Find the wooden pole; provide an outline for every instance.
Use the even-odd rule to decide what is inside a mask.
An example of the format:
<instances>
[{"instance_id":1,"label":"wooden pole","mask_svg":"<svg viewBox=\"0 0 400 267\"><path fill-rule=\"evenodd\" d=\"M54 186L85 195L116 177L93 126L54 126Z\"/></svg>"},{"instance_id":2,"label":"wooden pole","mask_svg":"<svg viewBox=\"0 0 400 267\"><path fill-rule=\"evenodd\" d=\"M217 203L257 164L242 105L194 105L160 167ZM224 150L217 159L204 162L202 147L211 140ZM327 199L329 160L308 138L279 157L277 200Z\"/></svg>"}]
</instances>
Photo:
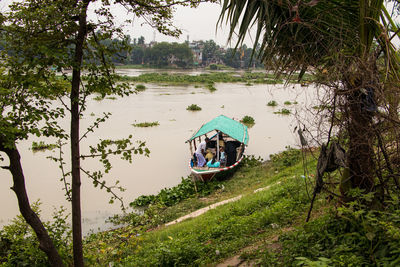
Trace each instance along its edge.
<instances>
[{"instance_id":1,"label":"wooden pole","mask_svg":"<svg viewBox=\"0 0 400 267\"><path fill-rule=\"evenodd\" d=\"M221 132L217 131L217 152L216 150L217 156L217 161L219 161L219 133Z\"/></svg>"}]
</instances>

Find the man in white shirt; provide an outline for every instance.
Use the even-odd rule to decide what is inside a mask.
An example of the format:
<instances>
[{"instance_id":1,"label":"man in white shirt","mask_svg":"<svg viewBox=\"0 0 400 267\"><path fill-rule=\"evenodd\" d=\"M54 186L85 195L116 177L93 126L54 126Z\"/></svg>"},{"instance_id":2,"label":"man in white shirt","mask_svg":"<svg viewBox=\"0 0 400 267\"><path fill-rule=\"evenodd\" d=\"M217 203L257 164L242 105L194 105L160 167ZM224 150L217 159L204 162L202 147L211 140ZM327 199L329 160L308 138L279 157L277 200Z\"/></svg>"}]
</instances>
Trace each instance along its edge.
<instances>
[{"instance_id":1,"label":"man in white shirt","mask_svg":"<svg viewBox=\"0 0 400 267\"><path fill-rule=\"evenodd\" d=\"M204 141L199 144L195 153L197 158L197 166L199 167L203 167L206 163L206 161L204 157L206 150L206 146L209 141L209 138L206 137Z\"/></svg>"}]
</instances>

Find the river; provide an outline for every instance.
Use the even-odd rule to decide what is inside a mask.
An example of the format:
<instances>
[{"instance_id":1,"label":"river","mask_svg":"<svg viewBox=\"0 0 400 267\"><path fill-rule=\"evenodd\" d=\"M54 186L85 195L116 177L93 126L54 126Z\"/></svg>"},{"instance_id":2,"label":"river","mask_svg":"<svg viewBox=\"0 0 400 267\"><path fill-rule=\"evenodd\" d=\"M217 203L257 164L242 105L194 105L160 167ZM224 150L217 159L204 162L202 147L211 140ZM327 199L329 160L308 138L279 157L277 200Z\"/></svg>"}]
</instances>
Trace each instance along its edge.
<instances>
[{"instance_id":1,"label":"river","mask_svg":"<svg viewBox=\"0 0 400 267\"><path fill-rule=\"evenodd\" d=\"M81 143L83 155L89 145L95 145L98 139L115 138L124 138L132 133L134 140L144 140L151 152L149 158L135 154L132 165L117 158L112 159L113 168L106 177L107 182L111 185L117 178L126 191L121 194L127 204L141 194L156 194L160 189L178 184L182 177L189 175L188 161L190 156L189 147L185 141L204 123L221 114L240 120L247 114L255 119L255 125L249 129L250 140L245 154L260 156L267 160L270 154L284 150L287 145L296 146L298 139L292 132L296 123L292 116L279 115L272 113L284 107L293 111L311 101L307 96L315 87L302 87L298 85L271 85L261 84L250 86L240 84L216 83L217 91L212 93L206 89L192 86L165 86L146 83L147 90L128 97L98 101L89 100L87 110L81 122L81 133L99 116L104 112L112 112L112 117ZM62 190L61 174L57 164L45 158L50 155L56 155L59 151L50 151L33 153L30 149L32 141L39 140L33 138L18 145L22 155L22 162L26 179L26 185L31 202L40 199L43 219L49 219L54 209L62 206L70 208ZM109 216L120 212L119 203L108 204L109 196L105 191L93 187L90 180L83 176L82 192L83 229L86 234L90 230L104 229L110 226L103 222ZM6 224L18 214L17 198L10 189L12 182L11 176L7 170L0 170L0 214L0 226ZM158 121L160 126L145 128L132 127L133 123ZM93 171L99 168L99 164L93 160L84 160L82 164L84 168ZM198 104L203 110L195 112L185 110L191 104ZM129 75L137 75L143 72L135 70L118 70L122 73ZM271 100L275 100L279 104L276 108L265 105ZM298 101L296 105L284 106L283 101ZM65 157L69 160L68 146L65 146ZM194 75L201 71L184 72ZM67 125L68 118L60 124Z\"/></svg>"}]
</instances>

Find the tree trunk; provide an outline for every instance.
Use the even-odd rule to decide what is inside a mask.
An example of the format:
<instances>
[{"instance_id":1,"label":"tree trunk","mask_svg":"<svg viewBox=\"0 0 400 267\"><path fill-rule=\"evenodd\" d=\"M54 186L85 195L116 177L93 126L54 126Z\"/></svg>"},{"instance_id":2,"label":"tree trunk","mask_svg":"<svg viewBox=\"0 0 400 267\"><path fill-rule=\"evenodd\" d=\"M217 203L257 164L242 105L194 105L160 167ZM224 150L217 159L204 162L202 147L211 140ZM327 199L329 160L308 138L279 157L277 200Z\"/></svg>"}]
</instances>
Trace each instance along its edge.
<instances>
[{"instance_id":1,"label":"tree trunk","mask_svg":"<svg viewBox=\"0 0 400 267\"><path fill-rule=\"evenodd\" d=\"M81 185L80 166L80 147L79 143L80 135L79 127L80 121L79 114L80 116L80 107L79 103L81 75L81 68L83 56L83 47L87 32L87 23L86 18L89 1L84 1L84 3L79 18L79 27L78 34L76 38L74 61L70 98L71 102L71 130L70 134L71 148L71 162L72 190L72 219L73 241L73 250L74 266L79 267L84 266L83 260L82 237L81 212L81 208L80 189Z\"/></svg>"},{"instance_id":2,"label":"tree trunk","mask_svg":"<svg viewBox=\"0 0 400 267\"><path fill-rule=\"evenodd\" d=\"M18 201L19 209L26 222L31 226L35 233L39 241L39 246L41 250L45 252L48 258L49 262L52 266L64 266L63 262L55 247L53 242L48 234L41 221L37 214L31 209L25 186L25 180L20 160L20 154L16 148L12 149L5 148L0 150L5 152L9 158L10 164L9 169L12 175L13 179L13 187L11 188L15 193L17 197Z\"/></svg>"},{"instance_id":3,"label":"tree trunk","mask_svg":"<svg viewBox=\"0 0 400 267\"><path fill-rule=\"evenodd\" d=\"M365 102L365 92L361 92L360 88L351 89L348 96L349 112L350 117L348 124L349 141L348 164L350 174L351 188L357 188L364 189L366 194L374 190L374 178L373 143L374 135L372 127L372 112L367 110Z\"/></svg>"}]
</instances>

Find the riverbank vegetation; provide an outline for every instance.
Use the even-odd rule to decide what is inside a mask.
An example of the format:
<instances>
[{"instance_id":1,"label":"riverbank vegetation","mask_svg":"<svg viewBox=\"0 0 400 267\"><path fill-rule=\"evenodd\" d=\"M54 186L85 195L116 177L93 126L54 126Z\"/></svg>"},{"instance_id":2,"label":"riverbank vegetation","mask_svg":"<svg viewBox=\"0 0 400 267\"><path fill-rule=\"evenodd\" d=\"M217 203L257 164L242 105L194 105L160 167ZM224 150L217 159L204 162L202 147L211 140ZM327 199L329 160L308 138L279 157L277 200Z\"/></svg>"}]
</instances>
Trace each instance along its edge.
<instances>
[{"instance_id":1,"label":"riverbank vegetation","mask_svg":"<svg viewBox=\"0 0 400 267\"><path fill-rule=\"evenodd\" d=\"M92 234L84 239L85 263L90 266L106 265L123 266L165 266L188 265L213 265L217 263L235 264L246 262L251 265L274 266L285 266L294 265L309 266L390 265L400 260L400 254L396 251L400 240L400 214L399 203L391 200L384 210L369 210L365 207L372 198L355 199L351 205L333 209L325 192L316 197L310 223L305 223L311 196L310 188L315 182L314 175L317 161L311 156L315 151L305 153L296 149L288 148L284 152L272 155L267 162L248 156L233 174L207 183L194 183L188 178L183 178L179 185L161 190L157 195L139 197L131 203L131 207L144 209L140 213L132 212L111 218L110 221L123 226L117 229ZM44 253L36 248L37 240L27 230L26 223L20 219L0 231L0 237L6 241L0 248L0 262L4 264L33 265L47 262ZM65 216L61 211L54 216L56 222L48 224L50 234L58 237L57 246L66 265L71 262L71 244L70 233ZM176 224L165 226L165 224L196 210L238 196L242 196L238 200L218 207L199 216ZM339 181L339 172L330 174L332 183ZM354 196L361 193L354 191Z\"/></svg>"}]
</instances>

